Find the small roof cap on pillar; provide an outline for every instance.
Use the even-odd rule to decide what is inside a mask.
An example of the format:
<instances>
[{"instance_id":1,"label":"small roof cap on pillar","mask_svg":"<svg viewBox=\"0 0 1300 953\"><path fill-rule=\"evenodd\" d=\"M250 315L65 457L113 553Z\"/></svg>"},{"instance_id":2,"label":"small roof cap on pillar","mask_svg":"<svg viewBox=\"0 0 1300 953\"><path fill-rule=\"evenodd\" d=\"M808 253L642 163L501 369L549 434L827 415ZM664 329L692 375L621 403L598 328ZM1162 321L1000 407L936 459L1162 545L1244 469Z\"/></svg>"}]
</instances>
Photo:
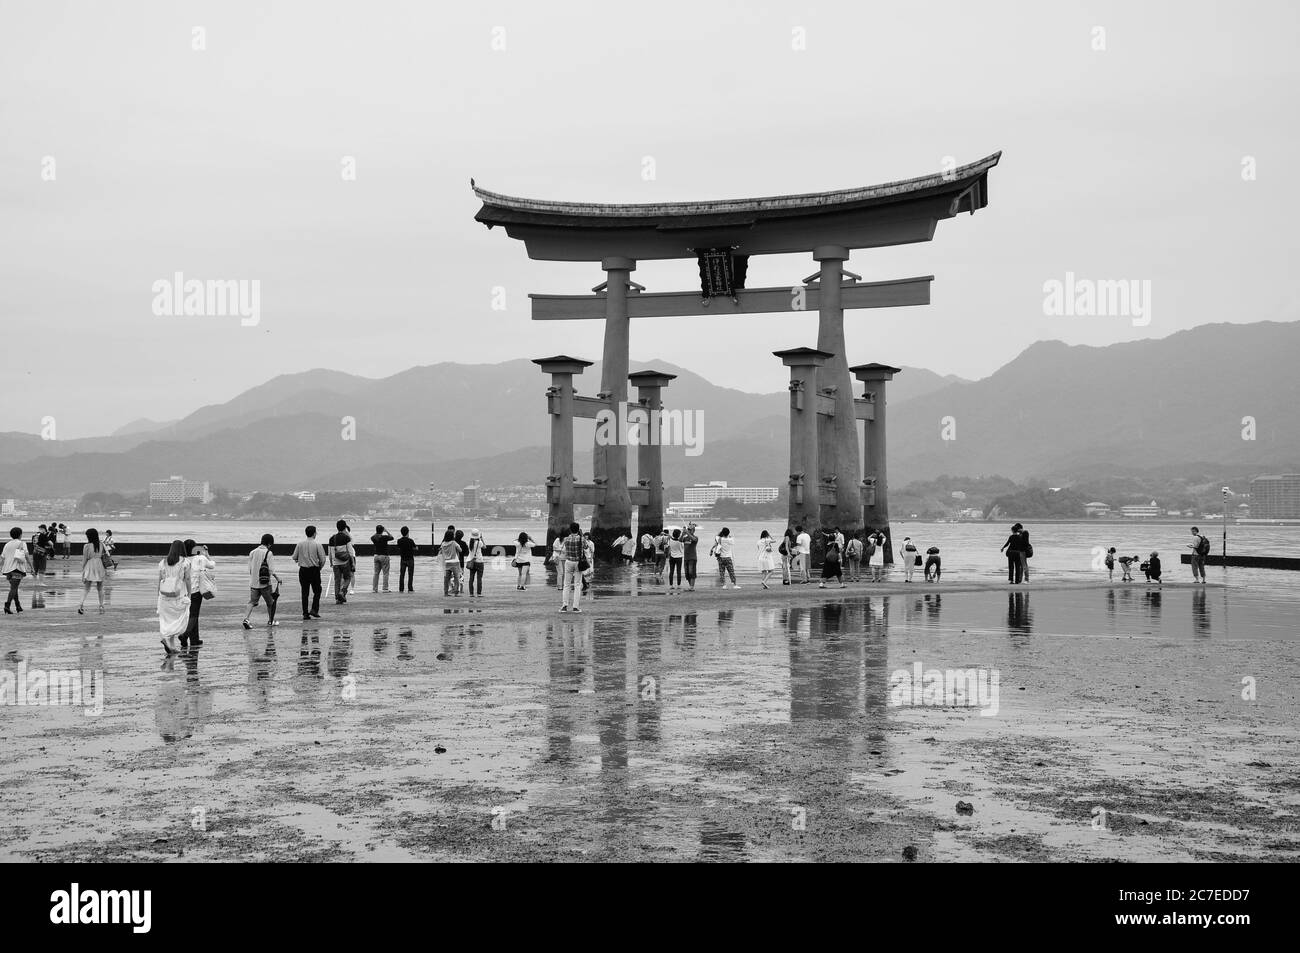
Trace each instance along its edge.
<instances>
[{"instance_id":1,"label":"small roof cap on pillar","mask_svg":"<svg viewBox=\"0 0 1300 953\"><path fill-rule=\"evenodd\" d=\"M643 370L628 374L628 379L636 387L667 387L670 381L676 379L677 375L655 370Z\"/></svg>"},{"instance_id":2,"label":"small roof cap on pillar","mask_svg":"<svg viewBox=\"0 0 1300 953\"><path fill-rule=\"evenodd\" d=\"M901 368L879 363L868 363L848 368L860 381L887 381L892 379L893 375L902 372Z\"/></svg>"},{"instance_id":3,"label":"small roof cap on pillar","mask_svg":"<svg viewBox=\"0 0 1300 953\"><path fill-rule=\"evenodd\" d=\"M592 366L593 362L565 355L557 355L552 357L536 359L532 361L540 367L543 372L554 374L580 374L587 367Z\"/></svg>"},{"instance_id":4,"label":"small roof cap on pillar","mask_svg":"<svg viewBox=\"0 0 1300 953\"><path fill-rule=\"evenodd\" d=\"M776 356L780 358L786 366L820 366L835 355L831 353L813 348L801 347L771 352Z\"/></svg>"}]
</instances>

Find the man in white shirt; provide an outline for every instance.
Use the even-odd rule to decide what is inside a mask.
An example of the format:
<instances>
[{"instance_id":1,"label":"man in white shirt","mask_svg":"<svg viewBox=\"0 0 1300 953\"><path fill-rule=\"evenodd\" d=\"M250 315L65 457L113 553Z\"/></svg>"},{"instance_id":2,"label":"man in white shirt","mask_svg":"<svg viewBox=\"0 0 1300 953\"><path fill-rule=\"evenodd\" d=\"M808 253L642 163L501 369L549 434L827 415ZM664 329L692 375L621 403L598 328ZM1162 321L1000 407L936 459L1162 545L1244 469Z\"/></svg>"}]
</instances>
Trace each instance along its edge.
<instances>
[{"instance_id":1,"label":"man in white shirt","mask_svg":"<svg viewBox=\"0 0 1300 953\"><path fill-rule=\"evenodd\" d=\"M810 568L811 548L811 536L799 524L796 528L796 548L797 572L800 582L806 584L811 582Z\"/></svg>"},{"instance_id":2,"label":"man in white shirt","mask_svg":"<svg viewBox=\"0 0 1300 953\"><path fill-rule=\"evenodd\" d=\"M317 530L315 526L306 526L305 538L297 543L292 555L292 560L298 567L301 592L303 619L320 618L319 607L322 590L321 570L326 564L328 557L326 549L316 538ZM310 612L308 598L309 590L312 594Z\"/></svg>"}]
</instances>

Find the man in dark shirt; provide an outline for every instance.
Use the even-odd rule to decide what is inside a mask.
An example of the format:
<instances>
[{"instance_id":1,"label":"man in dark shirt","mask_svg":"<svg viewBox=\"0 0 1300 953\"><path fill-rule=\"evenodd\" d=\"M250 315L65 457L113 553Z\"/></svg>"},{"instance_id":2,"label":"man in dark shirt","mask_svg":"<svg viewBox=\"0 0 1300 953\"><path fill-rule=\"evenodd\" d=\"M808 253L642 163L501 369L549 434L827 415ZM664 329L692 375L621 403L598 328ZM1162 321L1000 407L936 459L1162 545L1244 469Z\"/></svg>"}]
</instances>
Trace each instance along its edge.
<instances>
[{"instance_id":1,"label":"man in dark shirt","mask_svg":"<svg viewBox=\"0 0 1300 953\"><path fill-rule=\"evenodd\" d=\"M370 539L373 545L374 573L372 588L372 592L378 593L381 571L383 578L383 592L390 592L389 584L390 560L388 545L394 539L382 525L376 525L376 531Z\"/></svg>"},{"instance_id":2,"label":"man in dark shirt","mask_svg":"<svg viewBox=\"0 0 1300 953\"><path fill-rule=\"evenodd\" d=\"M409 527L403 526L400 530L400 535L396 542L399 555L399 592L414 591L413 585L414 561L417 548L415 541L410 535Z\"/></svg>"},{"instance_id":3,"label":"man in dark shirt","mask_svg":"<svg viewBox=\"0 0 1300 953\"><path fill-rule=\"evenodd\" d=\"M688 522L686 529L681 538L684 545L683 565L685 580L689 589L694 591L697 571L697 555L698 537L696 533L696 524Z\"/></svg>"}]
</instances>

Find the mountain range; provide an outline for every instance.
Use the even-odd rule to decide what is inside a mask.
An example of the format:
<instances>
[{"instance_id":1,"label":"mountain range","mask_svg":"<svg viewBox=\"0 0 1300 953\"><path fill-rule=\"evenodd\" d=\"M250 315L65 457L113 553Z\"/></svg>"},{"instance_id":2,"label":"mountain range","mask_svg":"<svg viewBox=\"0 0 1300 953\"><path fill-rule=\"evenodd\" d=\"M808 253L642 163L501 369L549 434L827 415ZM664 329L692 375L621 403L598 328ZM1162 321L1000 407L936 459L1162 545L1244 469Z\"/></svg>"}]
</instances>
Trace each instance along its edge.
<instances>
[{"instance_id":1,"label":"mountain range","mask_svg":"<svg viewBox=\"0 0 1300 953\"><path fill-rule=\"evenodd\" d=\"M1200 464L1294 468L1300 457L1300 383L1290 362L1300 355L1300 322L1205 325L1160 339L1091 347L1039 341L986 379L971 381L908 367L888 385L890 482L895 485L940 475L1041 477L1061 482L1111 472ZM0 433L0 487L18 497L72 496L91 491L140 492L153 480L177 473L230 489L279 491L374 486L407 487L541 483L549 469L549 423L542 398L548 381L529 360L493 364L437 364L414 367L380 380L324 369L276 377L233 398L166 421L137 420L104 437L47 441L33 434ZM753 394L714 385L697 373L660 361L632 362L633 371L652 367L678 376L665 391L666 406L701 411L704 423L703 454L689 457L681 446L664 449L664 480L672 486L720 478L739 484L782 485L788 472L788 393ZM575 466L580 479L591 472L591 421L577 423ZM575 379L579 393L594 394L601 376L599 363ZM1243 439L1244 418L1253 418L1254 439Z\"/></svg>"}]
</instances>

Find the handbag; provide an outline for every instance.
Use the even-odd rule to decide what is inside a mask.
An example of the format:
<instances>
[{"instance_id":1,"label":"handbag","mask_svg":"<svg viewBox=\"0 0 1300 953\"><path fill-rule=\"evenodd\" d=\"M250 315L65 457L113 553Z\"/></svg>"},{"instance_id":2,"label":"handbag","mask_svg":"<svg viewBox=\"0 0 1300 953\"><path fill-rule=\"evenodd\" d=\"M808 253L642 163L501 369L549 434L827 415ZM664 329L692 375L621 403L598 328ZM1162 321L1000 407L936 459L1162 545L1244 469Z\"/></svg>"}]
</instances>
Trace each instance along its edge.
<instances>
[{"instance_id":1,"label":"handbag","mask_svg":"<svg viewBox=\"0 0 1300 953\"><path fill-rule=\"evenodd\" d=\"M1032 544L1026 544L1025 555L1026 558L1032 558L1033 554L1033 549Z\"/></svg>"},{"instance_id":2,"label":"handbag","mask_svg":"<svg viewBox=\"0 0 1300 953\"><path fill-rule=\"evenodd\" d=\"M215 598L216 590L215 583L210 572L205 569L199 573L198 580L198 589L203 599L208 600Z\"/></svg>"},{"instance_id":3,"label":"handbag","mask_svg":"<svg viewBox=\"0 0 1300 953\"><path fill-rule=\"evenodd\" d=\"M922 566L922 557L919 552L915 556L913 566Z\"/></svg>"},{"instance_id":4,"label":"handbag","mask_svg":"<svg viewBox=\"0 0 1300 953\"><path fill-rule=\"evenodd\" d=\"M591 567L587 560L584 558L579 560L578 564L578 568L579 572L585 572Z\"/></svg>"}]
</instances>

